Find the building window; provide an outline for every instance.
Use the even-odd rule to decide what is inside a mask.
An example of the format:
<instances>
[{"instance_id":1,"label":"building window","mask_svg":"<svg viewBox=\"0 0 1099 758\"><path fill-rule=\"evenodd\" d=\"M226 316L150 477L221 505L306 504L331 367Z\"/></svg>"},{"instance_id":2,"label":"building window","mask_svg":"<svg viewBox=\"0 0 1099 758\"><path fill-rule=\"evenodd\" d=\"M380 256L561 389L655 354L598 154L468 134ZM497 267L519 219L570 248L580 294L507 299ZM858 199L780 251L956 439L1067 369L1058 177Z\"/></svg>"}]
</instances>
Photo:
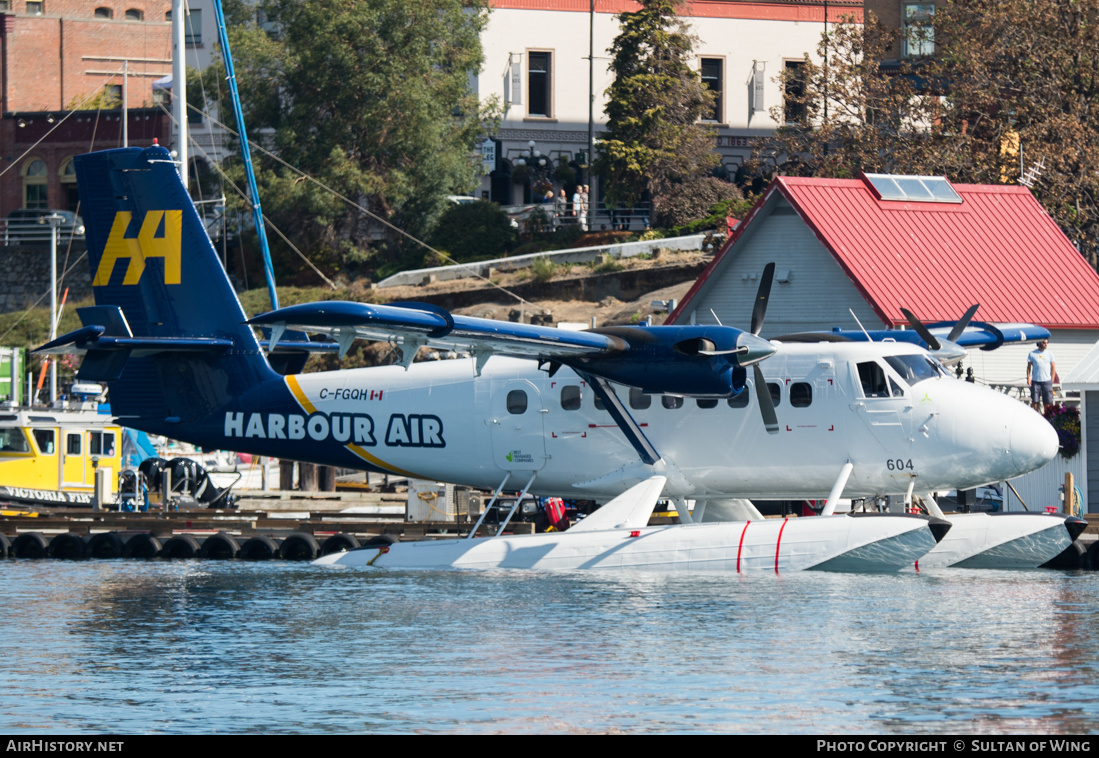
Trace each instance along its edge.
<instances>
[{"instance_id":1,"label":"building window","mask_svg":"<svg viewBox=\"0 0 1099 758\"><path fill-rule=\"evenodd\" d=\"M784 121L788 124L797 124L804 123L808 112L805 100L806 92L806 70L804 61L785 61L784 93Z\"/></svg>"},{"instance_id":2,"label":"building window","mask_svg":"<svg viewBox=\"0 0 1099 758\"><path fill-rule=\"evenodd\" d=\"M94 11L94 17L102 19L109 19L113 18L113 10L107 7L97 7Z\"/></svg>"},{"instance_id":3,"label":"building window","mask_svg":"<svg viewBox=\"0 0 1099 758\"><path fill-rule=\"evenodd\" d=\"M48 172L45 162L40 159L34 158L24 164L23 182L24 186L24 208L44 209L49 207L47 194Z\"/></svg>"},{"instance_id":4,"label":"building window","mask_svg":"<svg viewBox=\"0 0 1099 758\"><path fill-rule=\"evenodd\" d=\"M185 45L198 46L202 44L202 11L199 9L191 9L185 16Z\"/></svg>"},{"instance_id":5,"label":"building window","mask_svg":"<svg viewBox=\"0 0 1099 758\"><path fill-rule=\"evenodd\" d=\"M933 3L904 3L902 13L902 20L904 27L903 45L905 58L928 56L934 54L934 34L933 19L935 7Z\"/></svg>"},{"instance_id":6,"label":"building window","mask_svg":"<svg viewBox=\"0 0 1099 758\"><path fill-rule=\"evenodd\" d=\"M528 116L551 118L552 94L551 84L552 66L552 52L529 52L528 57Z\"/></svg>"},{"instance_id":7,"label":"building window","mask_svg":"<svg viewBox=\"0 0 1099 758\"><path fill-rule=\"evenodd\" d=\"M715 95L714 107L710 114L704 116L703 120L721 123L723 119L723 60L719 58L701 58L700 73L702 84Z\"/></svg>"},{"instance_id":8,"label":"building window","mask_svg":"<svg viewBox=\"0 0 1099 758\"><path fill-rule=\"evenodd\" d=\"M136 9L127 9L125 12L125 20L130 21L142 21L144 17L143 11Z\"/></svg>"},{"instance_id":9,"label":"building window","mask_svg":"<svg viewBox=\"0 0 1099 758\"><path fill-rule=\"evenodd\" d=\"M29 0L26 3L26 11L28 15L40 15L45 12L44 3L43 1L35 1Z\"/></svg>"},{"instance_id":10,"label":"building window","mask_svg":"<svg viewBox=\"0 0 1099 758\"><path fill-rule=\"evenodd\" d=\"M64 209L77 213L79 206L79 197L77 187L75 169L72 159L66 159L59 173L60 177L61 189Z\"/></svg>"},{"instance_id":11,"label":"building window","mask_svg":"<svg viewBox=\"0 0 1099 758\"><path fill-rule=\"evenodd\" d=\"M11 4L10 0L0 0L0 12L9 11L11 10Z\"/></svg>"}]
</instances>

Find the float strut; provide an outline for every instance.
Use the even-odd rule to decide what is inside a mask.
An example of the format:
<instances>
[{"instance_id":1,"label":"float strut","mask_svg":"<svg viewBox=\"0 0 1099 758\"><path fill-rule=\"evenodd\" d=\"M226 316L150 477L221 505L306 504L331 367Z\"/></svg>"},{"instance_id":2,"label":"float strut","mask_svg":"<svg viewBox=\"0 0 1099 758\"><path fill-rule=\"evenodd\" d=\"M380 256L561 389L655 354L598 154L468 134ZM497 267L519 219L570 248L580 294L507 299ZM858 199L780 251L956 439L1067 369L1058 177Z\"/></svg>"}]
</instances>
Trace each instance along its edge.
<instances>
[{"instance_id":1,"label":"float strut","mask_svg":"<svg viewBox=\"0 0 1099 758\"><path fill-rule=\"evenodd\" d=\"M838 477L832 488L821 514L823 516L830 516L834 514L837 502L842 492L853 469L853 465L849 460L842 468Z\"/></svg>"},{"instance_id":2,"label":"float strut","mask_svg":"<svg viewBox=\"0 0 1099 758\"><path fill-rule=\"evenodd\" d=\"M527 493L538 472L534 472L522 491L515 501L512 507L504 521L497 529L496 536L501 535L519 506L523 498Z\"/></svg>"},{"instance_id":3,"label":"float strut","mask_svg":"<svg viewBox=\"0 0 1099 758\"><path fill-rule=\"evenodd\" d=\"M465 539L471 539L477 532L489 511L495 503L509 479L512 473L509 471L494 492L493 496L483 510L476 523Z\"/></svg>"}]
</instances>

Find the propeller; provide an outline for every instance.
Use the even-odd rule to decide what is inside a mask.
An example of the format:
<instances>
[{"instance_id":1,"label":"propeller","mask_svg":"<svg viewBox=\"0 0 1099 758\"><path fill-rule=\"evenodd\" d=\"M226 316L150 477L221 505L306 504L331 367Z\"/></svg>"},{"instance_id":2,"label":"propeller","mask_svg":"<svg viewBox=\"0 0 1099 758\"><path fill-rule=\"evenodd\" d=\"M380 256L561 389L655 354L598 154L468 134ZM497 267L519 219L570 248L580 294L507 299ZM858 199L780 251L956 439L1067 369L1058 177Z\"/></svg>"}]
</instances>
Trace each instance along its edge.
<instances>
[{"instance_id":1,"label":"propeller","mask_svg":"<svg viewBox=\"0 0 1099 758\"><path fill-rule=\"evenodd\" d=\"M777 434L779 430L776 410L768 387L759 364L762 357L752 363L756 394L766 430L770 434ZM751 320L751 334L758 340L763 325L775 268L775 262L770 262L765 266L756 297ZM741 360L742 365L747 361Z\"/></svg>"},{"instance_id":2,"label":"propeller","mask_svg":"<svg viewBox=\"0 0 1099 758\"><path fill-rule=\"evenodd\" d=\"M951 365L959 362L966 356L966 350L955 342L962 334L979 308L979 304L973 304L954 325L946 338L941 340L935 337L926 327L912 312L905 308L900 309L912 328L928 346L933 355L944 365Z\"/></svg>"}]
</instances>

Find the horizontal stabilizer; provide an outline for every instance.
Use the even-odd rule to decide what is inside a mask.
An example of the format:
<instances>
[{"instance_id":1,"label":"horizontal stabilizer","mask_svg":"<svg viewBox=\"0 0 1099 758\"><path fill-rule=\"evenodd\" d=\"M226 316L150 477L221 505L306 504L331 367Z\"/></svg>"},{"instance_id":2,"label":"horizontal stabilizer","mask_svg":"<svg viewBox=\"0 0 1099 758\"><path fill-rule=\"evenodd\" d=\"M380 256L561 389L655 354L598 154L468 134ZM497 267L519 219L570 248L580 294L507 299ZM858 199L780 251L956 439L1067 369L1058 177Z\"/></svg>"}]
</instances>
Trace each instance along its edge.
<instances>
[{"instance_id":1,"label":"horizontal stabilizer","mask_svg":"<svg viewBox=\"0 0 1099 758\"><path fill-rule=\"evenodd\" d=\"M569 533L576 532L616 529L638 529L647 525L656 503L662 492L667 479L663 476L654 476L628 489L570 528Z\"/></svg>"}]
</instances>

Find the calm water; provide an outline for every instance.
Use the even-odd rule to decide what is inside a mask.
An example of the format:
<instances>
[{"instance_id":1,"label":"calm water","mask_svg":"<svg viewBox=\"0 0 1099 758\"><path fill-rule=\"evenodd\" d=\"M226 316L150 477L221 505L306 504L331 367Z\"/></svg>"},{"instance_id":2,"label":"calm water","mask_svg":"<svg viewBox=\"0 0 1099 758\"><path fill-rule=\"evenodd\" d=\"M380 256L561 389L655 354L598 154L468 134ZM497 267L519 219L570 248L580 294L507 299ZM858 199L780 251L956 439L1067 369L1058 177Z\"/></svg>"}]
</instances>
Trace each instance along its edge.
<instances>
[{"instance_id":1,"label":"calm water","mask_svg":"<svg viewBox=\"0 0 1099 758\"><path fill-rule=\"evenodd\" d=\"M0 560L0 626L7 650L0 665L0 732L134 733L373 732L465 733L654 732L1065 734L1099 731L1099 573L950 571L878 576L830 574L672 576L594 573L373 573L281 563L96 561L80 563Z\"/></svg>"}]
</instances>

